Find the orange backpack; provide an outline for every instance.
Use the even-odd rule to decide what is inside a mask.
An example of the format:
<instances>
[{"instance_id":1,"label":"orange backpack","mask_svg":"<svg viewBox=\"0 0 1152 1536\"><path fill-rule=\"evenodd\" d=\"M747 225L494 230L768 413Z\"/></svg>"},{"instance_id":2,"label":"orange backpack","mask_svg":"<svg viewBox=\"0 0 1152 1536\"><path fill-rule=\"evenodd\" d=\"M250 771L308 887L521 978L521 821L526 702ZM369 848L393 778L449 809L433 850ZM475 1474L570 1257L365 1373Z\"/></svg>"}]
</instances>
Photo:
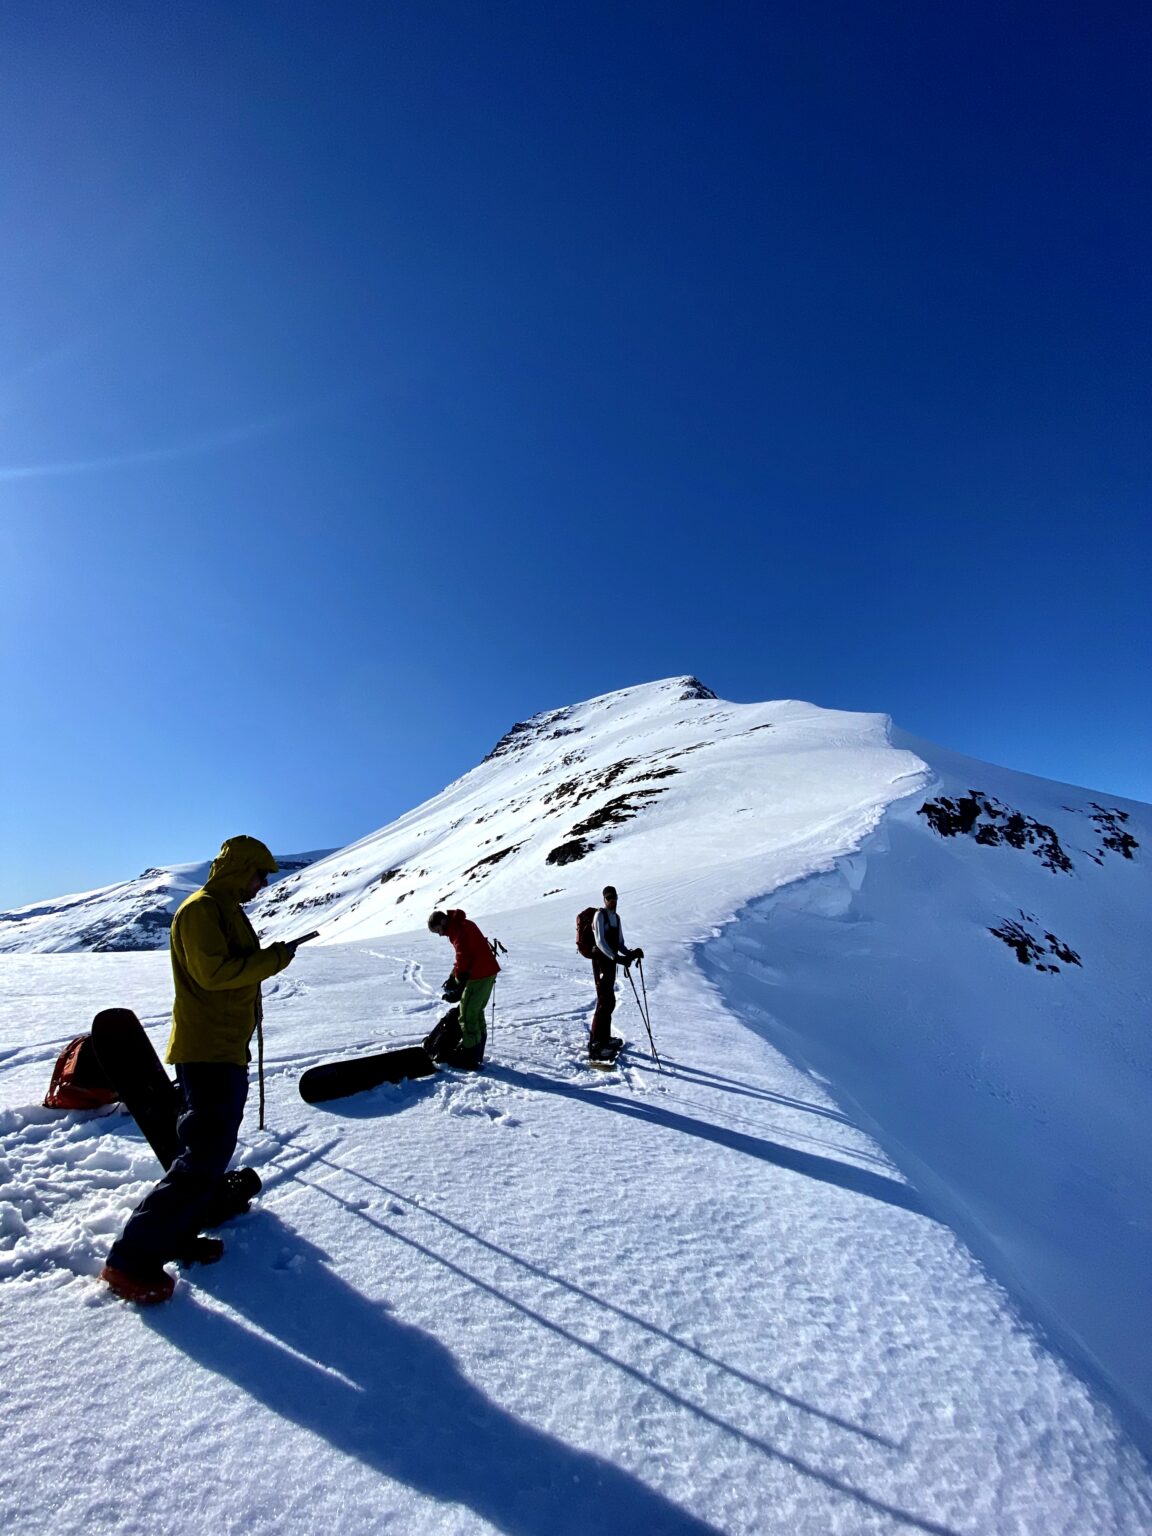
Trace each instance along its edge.
<instances>
[{"instance_id":1,"label":"orange backpack","mask_svg":"<svg viewBox=\"0 0 1152 1536\"><path fill-rule=\"evenodd\" d=\"M90 1035L84 1033L70 1041L56 1061L49 1089L44 1102L44 1107L64 1109L91 1109L118 1102L119 1097L99 1063Z\"/></svg>"}]
</instances>

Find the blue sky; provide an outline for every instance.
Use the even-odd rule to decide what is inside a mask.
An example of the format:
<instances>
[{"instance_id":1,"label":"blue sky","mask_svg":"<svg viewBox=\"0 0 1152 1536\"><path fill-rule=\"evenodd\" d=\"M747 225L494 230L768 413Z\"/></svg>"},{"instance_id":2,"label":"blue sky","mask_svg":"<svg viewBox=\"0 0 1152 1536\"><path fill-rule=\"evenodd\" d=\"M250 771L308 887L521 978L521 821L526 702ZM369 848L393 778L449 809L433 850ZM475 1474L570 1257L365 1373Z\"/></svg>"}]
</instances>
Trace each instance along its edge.
<instances>
[{"instance_id":1,"label":"blue sky","mask_svg":"<svg viewBox=\"0 0 1152 1536\"><path fill-rule=\"evenodd\" d=\"M0 907L111 882L155 863L201 859L241 829L286 852L345 843L382 825L475 764L514 719L628 684L691 671L735 701L786 697L891 714L903 728L974 756L1134 798L1151 799L1148 663L1151 13L1136 4L519 3L12 4L0 14L0 839Z\"/></svg>"}]
</instances>

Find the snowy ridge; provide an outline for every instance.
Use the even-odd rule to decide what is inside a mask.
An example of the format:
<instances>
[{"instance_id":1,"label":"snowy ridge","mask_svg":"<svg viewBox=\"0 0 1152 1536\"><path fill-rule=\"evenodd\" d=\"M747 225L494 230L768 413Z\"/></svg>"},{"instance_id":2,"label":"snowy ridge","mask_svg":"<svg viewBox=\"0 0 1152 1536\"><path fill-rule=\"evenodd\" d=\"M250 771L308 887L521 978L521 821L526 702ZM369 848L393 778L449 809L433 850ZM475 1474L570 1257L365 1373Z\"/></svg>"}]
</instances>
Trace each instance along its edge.
<instances>
[{"instance_id":1,"label":"snowy ridge","mask_svg":"<svg viewBox=\"0 0 1152 1536\"><path fill-rule=\"evenodd\" d=\"M1152 1206L1141 1170L1152 1160L1152 1041L1136 1021L1146 1016L1152 969L1140 938L1152 901L1145 850L1152 832L1149 807L981 763L893 733L934 768L923 795L894 806L867 848L832 871L752 903L700 959L740 1016L809 1070L835 1083L836 1095L1023 1305L1023 1311L1106 1393L1119 1398L1143 1445L1152 1447L1152 1347L1131 1308L1152 1282Z\"/></svg>"},{"instance_id":2,"label":"snowy ridge","mask_svg":"<svg viewBox=\"0 0 1152 1536\"><path fill-rule=\"evenodd\" d=\"M0 913L0 953L45 953L130 951L167 948L172 917L183 900L206 881L212 860L196 863L150 868L137 877L106 887ZM309 853L276 856L280 871L270 879L271 886L329 853L329 849Z\"/></svg>"},{"instance_id":3,"label":"snowy ridge","mask_svg":"<svg viewBox=\"0 0 1152 1536\"><path fill-rule=\"evenodd\" d=\"M6 1347L0 1522L32 1532L362 1532L449 1533L863 1536L920 1530L952 1536L1144 1536L1152 1528L1146 1306L1152 1267L1147 1181L1152 1094L1146 1010L1149 808L968 762L893 732L886 720L797 704L728 705L692 679L671 679L540 715L509 730L484 762L406 817L281 882L253 911L265 934L323 931L265 990L268 1130L248 1114L241 1154L266 1180L256 1212L226 1230L225 1262L186 1274L168 1307L138 1316L95 1283L108 1243L159 1170L124 1114L56 1114L37 1107L58 1047L102 1006L131 1005L162 1045L171 1001L165 954L20 954L0 958L0 1294ZM301 1104L295 1084L312 1063L418 1040L438 1017L450 950L424 927L428 909L457 902L506 943L483 1074L443 1073L317 1109ZM592 1003L588 964L574 952L574 916L608 880L618 886L628 942L645 946L645 983L663 1069L655 1069L629 981L621 982L616 1022L630 1043L614 1072L589 1073L580 1053ZM59 1468L83 1459L87 1476L61 1484Z\"/></svg>"},{"instance_id":4,"label":"snowy ridge","mask_svg":"<svg viewBox=\"0 0 1152 1536\"><path fill-rule=\"evenodd\" d=\"M916 756L889 746L887 717L846 714L792 701L745 705L722 702L694 677L629 688L514 725L479 766L397 822L284 881L253 906L253 919L269 937L290 937L302 924L320 929L322 941L376 938L419 925L436 906L481 904L488 913L552 902L558 926L572 927L572 915L610 882L632 890L685 882L714 889L717 903L697 912L707 923L729 915L734 883L744 898L824 866L874 828L890 800L913 791L924 770Z\"/></svg>"}]
</instances>

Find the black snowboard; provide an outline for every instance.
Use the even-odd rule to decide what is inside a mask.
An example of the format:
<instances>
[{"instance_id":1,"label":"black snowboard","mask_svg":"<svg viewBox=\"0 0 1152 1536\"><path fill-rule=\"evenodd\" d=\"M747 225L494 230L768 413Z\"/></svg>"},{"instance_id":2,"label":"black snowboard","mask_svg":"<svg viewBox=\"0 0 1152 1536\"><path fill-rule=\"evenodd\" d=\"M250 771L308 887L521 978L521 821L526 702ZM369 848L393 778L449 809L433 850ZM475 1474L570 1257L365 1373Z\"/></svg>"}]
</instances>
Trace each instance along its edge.
<instances>
[{"instance_id":1,"label":"black snowboard","mask_svg":"<svg viewBox=\"0 0 1152 1536\"><path fill-rule=\"evenodd\" d=\"M349 1096L388 1083L396 1083L406 1079L435 1075L437 1068L430 1055L422 1046L413 1046L348 1060L320 1065L307 1070L299 1079L299 1092L307 1103L317 1103Z\"/></svg>"},{"instance_id":2,"label":"black snowboard","mask_svg":"<svg viewBox=\"0 0 1152 1536\"><path fill-rule=\"evenodd\" d=\"M110 1009L100 1012L92 1023L91 1040L100 1065L166 1171L172 1165L178 1150L176 1122L183 1105L178 1085L170 1078L136 1015L128 1009ZM247 1210L250 1200L259 1192L262 1182L254 1169L242 1167L224 1175L218 1198L202 1223L204 1227L215 1226Z\"/></svg>"}]
</instances>

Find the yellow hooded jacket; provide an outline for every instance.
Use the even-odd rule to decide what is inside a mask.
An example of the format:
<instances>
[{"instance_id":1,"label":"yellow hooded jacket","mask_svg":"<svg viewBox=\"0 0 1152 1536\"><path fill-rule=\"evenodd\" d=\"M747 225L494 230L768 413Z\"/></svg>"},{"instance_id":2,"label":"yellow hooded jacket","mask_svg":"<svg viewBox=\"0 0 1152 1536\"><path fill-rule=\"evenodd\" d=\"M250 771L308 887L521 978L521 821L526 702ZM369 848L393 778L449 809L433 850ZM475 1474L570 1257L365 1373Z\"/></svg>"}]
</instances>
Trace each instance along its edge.
<instances>
[{"instance_id":1,"label":"yellow hooded jacket","mask_svg":"<svg viewBox=\"0 0 1152 1536\"><path fill-rule=\"evenodd\" d=\"M255 873L274 873L279 868L267 847L255 838L241 836L225 841L204 886L184 901L174 917L169 941L175 991L172 1028L166 1058L169 1063L208 1062L246 1064L249 1043L261 1013L261 982L285 968L293 957L288 945L276 942L263 950L241 904Z\"/></svg>"}]
</instances>

